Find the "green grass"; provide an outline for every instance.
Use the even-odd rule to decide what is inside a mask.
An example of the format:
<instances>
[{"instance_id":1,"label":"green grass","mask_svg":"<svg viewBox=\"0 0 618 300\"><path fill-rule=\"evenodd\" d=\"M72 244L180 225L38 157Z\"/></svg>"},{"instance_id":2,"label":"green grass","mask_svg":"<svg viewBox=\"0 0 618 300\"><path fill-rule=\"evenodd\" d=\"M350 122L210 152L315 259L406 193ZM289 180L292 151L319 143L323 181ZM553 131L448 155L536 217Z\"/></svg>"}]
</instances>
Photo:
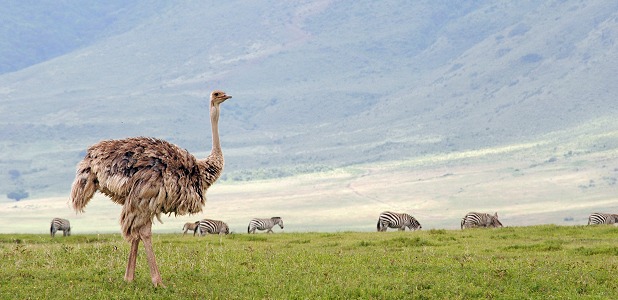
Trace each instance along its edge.
<instances>
[{"instance_id":1,"label":"green grass","mask_svg":"<svg viewBox=\"0 0 618 300\"><path fill-rule=\"evenodd\" d=\"M216 235L203 238L177 235L154 235L154 247L166 288L154 288L151 284L143 250L139 253L135 282L125 283L123 277L129 245L118 235L81 235L51 238L44 235L0 235L0 294L14 299L87 298L156 299L334 299L473 299L477 298L512 299L570 299L577 298L604 299L618 294L618 281L614 276L618 271L618 229L610 226L585 227L579 226L568 227L547 225L483 230L432 230L412 232L388 232L294 233L259 235L236 234L219 239Z\"/></svg>"}]
</instances>

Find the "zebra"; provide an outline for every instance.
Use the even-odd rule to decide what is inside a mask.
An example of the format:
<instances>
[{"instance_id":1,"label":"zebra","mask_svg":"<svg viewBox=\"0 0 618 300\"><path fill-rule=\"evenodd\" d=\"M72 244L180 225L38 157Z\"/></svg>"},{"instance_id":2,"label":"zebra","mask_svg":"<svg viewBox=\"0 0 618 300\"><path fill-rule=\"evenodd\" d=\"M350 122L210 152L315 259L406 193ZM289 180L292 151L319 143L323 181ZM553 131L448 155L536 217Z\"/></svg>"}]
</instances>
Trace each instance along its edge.
<instances>
[{"instance_id":1,"label":"zebra","mask_svg":"<svg viewBox=\"0 0 618 300\"><path fill-rule=\"evenodd\" d=\"M200 221L195 221L197 222L189 222L185 223L182 230L183 230L183 234L184 236L187 232L187 231L191 230L195 233L192 234L195 236L196 230L198 226L199 222Z\"/></svg>"},{"instance_id":2,"label":"zebra","mask_svg":"<svg viewBox=\"0 0 618 300\"><path fill-rule=\"evenodd\" d=\"M613 224L618 223L618 214L598 213L593 213L589 216L588 225L609 224Z\"/></svg>"},{"instance_id":3,"label":"zebra","mask_svg":"<svg viewBox=\"0 0 618 300\"><path fill-rule=\"evenodd\" d=\"M225 234L226 235L230 233L228 225L223 221L207 219L203 219L198 222L197 221L198 225L195 231L199 232L200 237L207 234L217 234L221 235Z\"/></svg>"},{"instance_id":4,"label":"zebra","mask_svg":"<svg viewBox=\"0 0 618 300\"><path fill-rule=\"evenodd\" d=\"M502 223L498 220L498 216L497 212L493 215L485 213L470 212L464 216L461 221L461 229L467 228L484 227L503 227Z\"/></svg>"},{"instance_id":5,"label":"zebra","mask_svg":"<svg viewBox=\"0 0 618 300\"><path fill-rule=\"evenodd\" d=\"M55 237L55 235L58 230L63 231L63 236L70 236L71 234L71 229L70 222L66 219L59 218L55 218L51 220L50 233L51 237Z\"/></svg>"},{"instance_id":6,"label":"zebra","mask_svg":"<svg viewBox=\"0 0 618 300\"><path fill-rule=\"evenodd\" d=\"M267 234L273 232L272 228L276 225L279 225L282 230L284 227L283 223L282 218L278 217L273 217L269 219L263 219L255 218L251 220L248 226L248 232L249 234L254 233L256 229L261 231L263 230L267 230Z\"/></svg>"},{"instance_id":7,"label":"zebra","mask_svg":"<svg viewBox=\"0 0 618 300\"><path fill-rule=\"evenodd\" d=\"M404 213L398 213L387 211L380 214L377 224L377 228L378 232L383 232L387 230L387 228L398 228L399 231L405 231L405 227L407 227L411 230L420 230L422 227L420 223L412 216L408 214Z\"/></svg>"}]
</instances>

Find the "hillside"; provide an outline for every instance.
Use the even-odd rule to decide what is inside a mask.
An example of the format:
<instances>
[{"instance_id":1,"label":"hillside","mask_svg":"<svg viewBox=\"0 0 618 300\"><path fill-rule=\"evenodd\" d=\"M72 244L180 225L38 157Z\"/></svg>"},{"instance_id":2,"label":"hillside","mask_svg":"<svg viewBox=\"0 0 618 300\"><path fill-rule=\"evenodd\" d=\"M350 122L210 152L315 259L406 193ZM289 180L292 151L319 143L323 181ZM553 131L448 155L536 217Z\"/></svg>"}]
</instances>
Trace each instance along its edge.
<instances>
[{"instance_id":1,"label":"hillside","mask_svg":"<svg viewBox=\"0 0 618 300\"><path fill-rule=\"evenodd\" d=\"M46 2L34 1L6 0L0 8L0 38L0 74L16 71L71 52L80 48L86 47L100 39L119 34L132 28L144 19L166 7L166 1L107 1L103 2L95 1L80 2L62 1Z\"/></svg>"},{"instance_id":2,"label":"hillside","mask_svg":"<svg viewBox=\"0 0 618 300\"><path fill-rule=\"evenodd\" d=\"M608 169L617 168L610 156L618 146L614 121L618 114L616 77L618 28L618 3L603 1L520 1L513 3L476 1L454 4L450 1L368 3L319 1L269 3L265 1L208 3L196 1L164 5L157 1L143 1L131 6L112 2L106 7L71 7L70 15L90 20L93 29L80 28L82 23L31 17L44 11L63 10L63 6L35 9L19 2L3 8L2 15L12 14L13 24L27 24L28 28L52 30L64 39L79 39L77 43L64 43L58 53L29 62L14 55L32 46L19 44L19 34L10 35L1 50L21 63L0 76L0 198L14 191L28 192L28 198L67 196L74 170L86 146L102 139L141 135L164 138L202 156L209 152L210 136L206 99L210 89L222 88L235 97L222 107L221 134L227 165L223 181L231 182L280 177L370 163L406 161L429 155L445 155L542 141L545 151L528 153L525 162L542 161L571 153L610 154ZM42 49L53 46L53 40L39 39L35 44ZM582 142L573 132L584 132L592 138Z\"/></svg>"}]
</instances>

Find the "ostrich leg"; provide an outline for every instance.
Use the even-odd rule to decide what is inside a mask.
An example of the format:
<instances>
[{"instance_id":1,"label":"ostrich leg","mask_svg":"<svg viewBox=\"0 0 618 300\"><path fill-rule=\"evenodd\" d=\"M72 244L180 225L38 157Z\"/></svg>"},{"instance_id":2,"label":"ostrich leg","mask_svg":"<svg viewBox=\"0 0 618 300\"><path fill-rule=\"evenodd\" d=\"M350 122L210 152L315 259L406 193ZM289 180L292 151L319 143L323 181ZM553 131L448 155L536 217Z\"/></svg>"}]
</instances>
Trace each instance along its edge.
<instances>
[{"instance_id":1,"label":"ostrich leg","mask_svg":"<svg viewBox=\"0 0 618 300\"><path fill-rule=\"evenodd\" d=\"M152 283L156 288L157 286L166 287L163 283L156 263L155 256L152 245L151 236L152 236L151 231L151 227L152 223L150 222L138 230L140 236L143 241L147 259L150 269Z\"/></svg>"},{"instance_id":2,"label":"ostrich leg","mask_svg":"<svg viewBox=\"0 0 618 300\"><path fill-rule=\"evenodd\" d=\"M136 239L131 242L131 247L130 251L126 270L124 280L125 278L125 281L129 282L133 281L135 272L137 253L138 251L139 239Z\"/></svg>"}]
</instances>

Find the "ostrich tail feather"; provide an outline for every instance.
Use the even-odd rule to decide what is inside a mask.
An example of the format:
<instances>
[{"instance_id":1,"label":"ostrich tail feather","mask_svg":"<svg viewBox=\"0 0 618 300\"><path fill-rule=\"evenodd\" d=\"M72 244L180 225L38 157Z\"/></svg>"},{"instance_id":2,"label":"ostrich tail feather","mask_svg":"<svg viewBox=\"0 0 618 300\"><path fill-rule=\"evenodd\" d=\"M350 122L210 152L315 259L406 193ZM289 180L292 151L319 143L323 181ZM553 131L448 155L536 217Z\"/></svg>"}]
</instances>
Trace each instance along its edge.
<instances>
[{"instance_id":1,"label":"ostrich tail feather","mask_svg":"<svg viewBox=\"0 0 618 300\"><path fill-rule=\"evenodd\" d=\"M91 168L86 160L83 160L78 166L75 179L72 185L70 200L69 200L72 204L73 209L77 212L84 212L84 208L92 198L98 189L98 185L96 175L91 172Z\"/></svg>"}]
</instances>

